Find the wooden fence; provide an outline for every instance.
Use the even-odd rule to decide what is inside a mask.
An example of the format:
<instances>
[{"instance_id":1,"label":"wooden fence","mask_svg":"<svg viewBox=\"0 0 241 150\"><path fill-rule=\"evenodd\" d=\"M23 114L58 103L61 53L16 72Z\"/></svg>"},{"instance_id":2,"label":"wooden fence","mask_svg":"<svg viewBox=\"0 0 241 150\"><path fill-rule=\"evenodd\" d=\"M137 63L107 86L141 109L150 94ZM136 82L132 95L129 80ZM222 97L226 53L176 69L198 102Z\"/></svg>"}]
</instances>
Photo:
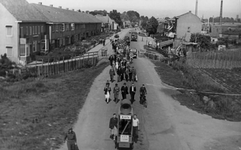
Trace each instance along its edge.
<instances>
[{"instance_id":1,"label":"wooden fence","mask_svg":"<svg viewBox=\"0 0 241 150\"><path fill-rule=\"evenodd\" d=\"M28 66L26 70L28 73L34 76L40 77L41 76L49 76L59 74L65 72L71 71L87 67L95 66L98 62L98 52L92 52L81 56L75 57L71 59L59 61L56 61L48 63L36 64Z\"/></svg>"},{"instance_id":2,"label":"wooden fence","mask_svg":"<svg viewBox=\"0 0 241 150\"><path fill-rule=\"evenodd\" d=\"M241 52L237 51L230 51L228 52L200 52L192 53L188 54L186 63L191 66L195 68L213 68L228 69L237 68L241 67Z\"/></svg>"}]
</instances>

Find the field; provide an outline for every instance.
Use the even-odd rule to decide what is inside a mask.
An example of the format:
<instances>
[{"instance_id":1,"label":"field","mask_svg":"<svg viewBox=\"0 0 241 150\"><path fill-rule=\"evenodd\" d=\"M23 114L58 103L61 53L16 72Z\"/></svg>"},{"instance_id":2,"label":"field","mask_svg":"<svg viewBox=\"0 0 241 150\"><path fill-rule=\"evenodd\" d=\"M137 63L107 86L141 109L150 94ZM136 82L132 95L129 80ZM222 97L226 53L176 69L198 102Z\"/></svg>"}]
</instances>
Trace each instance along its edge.
<instances>
[{"instance_id":1,"label":"field","mask_svg":"<svg viewBox=\"0 0 241 150\"><path fill-rule=\"evenodd\" d=\"M241 72L237 70L233 69L232 70L226 69L202 69L202 70L215 80L224 86L228 89L229 93L234 93L241 94Z\"/></svg>"},{"instance_id":2,"label":"field","mask_svg":"<svg viewBox=\"0 0 241 150\"><path fill-rule=\"evenodd\" d=\"M218 69L216 68L225 69L229 69L241 67L241 51L239 50L235 50L237 51L229 51L211 52L203 52L189 53L187 59L187 64L195 68L213 68Z\"/></svg>"},{"instance_id":3,"label":"field","mask_svg":"<svg viewBox=\"0 0 241 150\"><path fill-rule=\"evenodd\" d=\"M73 125L77 119L77 116L84 103L90 87L93 81L103 70L107 65L107 63L103 63L96 67L69 72L64 74L42 79L28 79L24 81L13 83L1 83L0 88L0 150L41 150L55 148L59 147L63 143L64 133L66 133L67 129Z\"/></svg>"},{"instance_id":4,"label":"field","mask_svg":"<svg viewBox=\"0 0 241 150\"><path fill-rule=\"evenodd\" d=\"M184 90L180 90L180 94L173 95L172 94L173 98L180 102L180 104L200 113L209 115L213 117L213 118L230 120L231 121L241 121L241 105L240 96L230 96L224 95L208 94L208 92L215 93L231 93L228 91L234 91L234 93L239 91L240 86L240 78L239 74L233 77L233 72L228 70L223 69L218 71L213 69L207 70L203 70L190 68L186 66L179 63L175 63L171 66L167 65L163 62L157 61L152 61L156 66L156 70L160 77L163 82L169 85L179 88L189 89L193 89L195 91ZM230 85L227 90L225 90L226 86L222 89L223 83ZM221 83L213 80L218 78L223 81ZM205 73L207 72L211 73L208 75ZM206 100L203 98L205 97L209 98Z\"/></svg>"}]
</instances>

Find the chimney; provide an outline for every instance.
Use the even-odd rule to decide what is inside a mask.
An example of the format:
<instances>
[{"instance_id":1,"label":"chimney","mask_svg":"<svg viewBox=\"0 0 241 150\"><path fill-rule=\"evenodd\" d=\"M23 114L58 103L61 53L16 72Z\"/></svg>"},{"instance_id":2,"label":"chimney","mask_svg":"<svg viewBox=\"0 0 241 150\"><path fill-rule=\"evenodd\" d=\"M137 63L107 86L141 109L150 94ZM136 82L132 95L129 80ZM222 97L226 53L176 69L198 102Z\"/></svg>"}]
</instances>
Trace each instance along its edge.
<instances>
[{"instance_id":1,"label":"chimney","mask_svg":"<svg viewBox=\"0 0 241 150\"><path fill-rule=\"evenodd\" d=\"M223 11L223 0L221 0L220 15L220 26L222 23Z\"/></svg>"},{"instance_id":2,"label":"chimney","mask_svg":"<svg viewBox=\"0 0 241 150\"><path fill-rule=\"evenodd\" d=\"M42 5L42 2L37 3L40 5Z\"/></svg>"},{"instance_id":3,"label":"chimney","mask_svg":"<svg viewBox=\"0 0 241 150\"><path fill-rule=\"evenodd\" d=\"M198 14L198 0L196 0L195 15L197 16Z\"/></svg>"},{"instance_id":4,"label":"chimney","mask_svg":"<svg viewBox=\"0 0 241 150\"><path fill-rule=\"evenodd\" d=\"M66 10L69 10L69 8L66 8Z\"/></svg>"},{"instance_id":5,"label":"chimney","mask_svg":"<svg viewBox=\"0 0 241 150\"><path fill-rule=\"evenodd\" d=\"M52 4L49 6L53 7L53 4Z\"/></svg>"},{"instance_id":6,"label":"chimney","mask_svg":"<svg viewBox=\"0 0 241 150\"><path fill-rule=\"evenodd\" d=\"M62 9L62 6L60 6L58 7Z\"/></svg>"},{"instance_id":7,"label":"chimney","mask_svg":"<svg viewBox=\"0 0 241 150\"><path fill-rule=\"evenodd\" d=\"M73 8L72 11L75 11Z\"/></svg>"}]
</instances>

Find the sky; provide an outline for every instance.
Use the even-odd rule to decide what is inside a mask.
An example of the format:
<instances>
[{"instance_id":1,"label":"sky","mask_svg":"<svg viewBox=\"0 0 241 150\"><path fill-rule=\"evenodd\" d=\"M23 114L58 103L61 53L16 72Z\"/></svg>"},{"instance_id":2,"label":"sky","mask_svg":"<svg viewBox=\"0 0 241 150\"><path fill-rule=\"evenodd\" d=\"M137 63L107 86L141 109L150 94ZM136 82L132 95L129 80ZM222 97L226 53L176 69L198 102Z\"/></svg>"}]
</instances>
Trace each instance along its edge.
<instances>
[{"instance_id":1,"label":"sky","mask_svg":"<svg viewBox=\"0 0 241 150\"><path fill-rule=\"evenodd\" d=\"M157 18L172 17L180 15L189 11L195 13L195 8L196 0L26 0L30 3L37 3L42 2L43 5L48 5L52 4L55 8L56 7L62 6L62 8L66 8L84 11L103 10L110 11L114 9L121 13L125 11L131 10L135 10L141 15L147 16L149 17L153 16ZM220 8L221 0L198 0L198 15L200 18L205 17L203 18L214 17L218 17L220 13ZM241 19L241 0L223 0L223 17L231 17L236 18L237 14Z\"/></svg>"}]
</instances>

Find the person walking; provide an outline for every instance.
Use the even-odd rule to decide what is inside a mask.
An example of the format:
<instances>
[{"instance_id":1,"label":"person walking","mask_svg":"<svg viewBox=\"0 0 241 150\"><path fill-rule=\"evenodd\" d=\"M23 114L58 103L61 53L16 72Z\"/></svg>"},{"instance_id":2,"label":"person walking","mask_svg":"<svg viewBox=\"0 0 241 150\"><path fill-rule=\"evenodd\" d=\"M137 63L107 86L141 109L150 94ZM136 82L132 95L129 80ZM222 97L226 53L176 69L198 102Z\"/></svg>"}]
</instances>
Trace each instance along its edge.
<instances>
[{"instance_id":1,"label":"person walking","mask_svg":"<svg viewBox=\"0 0 241 150\"><path fill-rule=\"evenodd\" d=\"M120 89L117 83L116 82L114 89L113 90L114 96L114 100L117 104L119 101L119 95Z\"/></svg>"},{"instance_id":2,"label":"person walking","mask_svg":"<svg viewBox=\"0 0 241 150\"><path fill-rule=\"evenodd\" d=\"M113 82L115 80L113 79L115 74L115 72L112 66L110 70L109 69L110 81Z\"/></svg>"},{"instance_id":3,"label":"person walking","mask_svg":"<svg viewBox=\"0 0 241 150\"><path fill-rule=\"evenodd\" d=\"M118 66L117 73L117 82L120 82L121 80L121 66Z\"/></svg>"},{"instance_id":4,"label":"person walking","mask_svg":"<svg viewBox=\"0 0 241 150\"><path fill-rule=\"evenodd\" d=\"M146 97L147 91L145 85L143 84L139 91L140 93L140 104L143 104L144 101L142 100L145 100L145 95Z\"/></svg>"},{"instance_id":5,"label":"person walking","mask_svg":"<svg viewBox=\"0 0 241 150\"><path fill-rule=\"evenodd\" d=\"M65 137L64 140L65 142L67 139L67 144L68 150L75 150L77 143L76 145L77 138L76 140L76 135L72 128L71 127L68 131L68 132Z\"/></svg>"},{"instance_id":6,"label":"person walking","mask_svg":"<svg viewBox=\"0 0 241 150\"><path fill-rule=\"evenodd\" d=\"M126 68L125 73L125 79L128 83L129 79L129 74L130 70L127 66Z\"/></svg>"},{"instance_id":7,"label":"person walking","mask_svg":"<svg viewBox=\"0 0 241 150\"><path fill-rule=\"evenodd\" d=\"M125 67L123 65L121 68L121 81L125 80L124 79L125 73Z\"/></svg>"},{"instance_id":8,"label":"person walking","mask_svg":"<svg viewBox=\"0 0 241 150\"><path fill-rule=\"evenodd\" d=\"M133 82L129 89L129 92L131 96L131 104L132 102L132 105L135 100L134 96L135 98L136 88Z\"/></svg>"},{"instance_id":9,"label":"person walking","mask_svg":"<svg viewBox=\"0 0 241 150\"><path fill-rule=\"evenodd\" d=\"M118 119L115 113L114 113L112 118L110 119L109 123L109 127L111 131L111 133L110 137L113 141L114 139L115 144L115 148L117 148L117 139L118 131L117 127L118 123Z\"/></svg>"},{"instance_id":10,"label":"person walking","mask_svg":"<svg viewBox=\"0 0 241 150\"><path fill-rule=\"evenodd\" d=\"M103 46L105 46L105 41L107 40L103 39Z\"/></svg>"},{"instance_id":11,"label":"person walking","mask_svg":"<svg viewBox=\"0 0 241 150\"><path fill-rule=\"evenodd\" d=\"M134 114L134 116L132 120L133 130L133 141L136 143L138 139L138 135L139 125L140 121L139 123L139 119L138 119L136 114Z\"/></svg>"},{"instance_id":12,"label":"person walking","mask_svg":"<svg viewBox=\"0 0 241 150\"><path fill-rule=\"evenodd\" d=\"M105 100L107 104L109 103L111 99L110 98L111 89L109 85L110 84L106 84L106 87L104 88Z\"/></svg>"},{"instance_id":13,"label":"person walking","mask_svg":"<svg viewBox=\"0 0 241 150\"><path fill-rule=\"evenodd\" d=\"M133 82L137 81L137 77L136 70L133 65L131 72L132 72L132 80Z\"/></svg>"},{"instance_id":14,"label":"person walking","mask_svg":"<svg viewBox=\"0 0 241 150\"><path fill-rule=\"evenodd\" d=\"M111 67L113 65L114 57L113 55L110 55L109 59L110 65Z\"/></svg>"},{"instance_id":15,"label":"person walking","mask_svg":"<svg viewBox=\"0 0 241 150\"><path fill-rule=\"evenodd\" d=\"M128 91L128 88L125 82L124 84L121 88L122 100L126 99L127 95L128 93L129 95Z\"/></svg>"},{"instance_id":16,"label":"person walking","mask_svg":"<svg viewBox=\"0 0 241 150\"><path fill-rule=\"evenodd\" d=\"M131 78L133 77L132 74L132 67L130 67L129 71L130 69L129 74L129 81L130 81L134 80Z\"/></svg>"}]
</instances>

